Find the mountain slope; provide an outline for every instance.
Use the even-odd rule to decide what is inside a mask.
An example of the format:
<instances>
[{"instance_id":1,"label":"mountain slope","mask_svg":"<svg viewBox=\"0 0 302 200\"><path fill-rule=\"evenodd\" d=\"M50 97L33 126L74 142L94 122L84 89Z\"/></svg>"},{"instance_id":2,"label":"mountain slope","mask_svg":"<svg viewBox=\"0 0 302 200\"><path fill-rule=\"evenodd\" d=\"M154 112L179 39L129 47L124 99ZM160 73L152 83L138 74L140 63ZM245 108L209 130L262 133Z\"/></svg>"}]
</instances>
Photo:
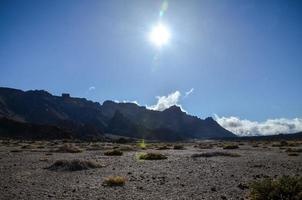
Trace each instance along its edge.
<instances>
[{"instance_id":1,"label":"mountain slope","mask_svg":"<svg viewBox=\"0 0 302 200\"><path fill-rule=\"evenodd\" d=\"M179 107L173 106L163 111L158 111L150 110L132 103L118 103L111 101L105 101L103 105L81 98L73 98L66 94L61 96L54 96L43 90L25 91L0 87L0 118L3 117L20 122L41 125L49 125L58 127L72 132L76 132L76 136L82 137L91 136L101 136L104 132L108 133L139 138L166 140L201 138L235 137L235 135L221 127L218 123L211 118L203 120L181 111Z\"/></svg>"}]
</instances>

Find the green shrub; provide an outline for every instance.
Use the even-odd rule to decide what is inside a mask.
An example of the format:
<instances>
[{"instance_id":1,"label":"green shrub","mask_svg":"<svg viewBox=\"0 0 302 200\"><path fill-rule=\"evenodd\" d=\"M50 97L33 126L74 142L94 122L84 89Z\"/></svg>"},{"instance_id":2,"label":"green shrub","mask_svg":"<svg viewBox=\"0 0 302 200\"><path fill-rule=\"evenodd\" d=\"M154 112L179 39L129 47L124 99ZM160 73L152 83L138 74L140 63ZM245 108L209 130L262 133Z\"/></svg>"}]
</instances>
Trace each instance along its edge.
<instances>
[{"instance_id":1,"label":"green shrub","mask_svg":"<svg viewBox=\"0 0 302 200\"><path fill-rule=\"evenodd\" d=\"M158 160L167 159L167 156L164 155L159 153L141 153L138 158L142 160Z\"/></svg>"},{"instance_id":2,"label":"green shrub","mask_svg":"<svg viewBox=\"0 0 302 200\"><path fill-rule=\"evenodd\" d=\"M251 183L250 187L251 189L249 196L250 196L251 200L298 200L302 199L302 177L294 177L284 176L276 180L273 180L269 178Z\"/></svg>"},{"instance_id":3,"label":"green shrub","mask_svg":"<svg viewBox=\"0 0 302 200\"><path fill-rule=\"evenodd\" d=\"M113 150L112 150L104 152L104 155L109 156L122 156L123 154L123 152L119 150L115 149Z\"/></svg>"}]
</instances>

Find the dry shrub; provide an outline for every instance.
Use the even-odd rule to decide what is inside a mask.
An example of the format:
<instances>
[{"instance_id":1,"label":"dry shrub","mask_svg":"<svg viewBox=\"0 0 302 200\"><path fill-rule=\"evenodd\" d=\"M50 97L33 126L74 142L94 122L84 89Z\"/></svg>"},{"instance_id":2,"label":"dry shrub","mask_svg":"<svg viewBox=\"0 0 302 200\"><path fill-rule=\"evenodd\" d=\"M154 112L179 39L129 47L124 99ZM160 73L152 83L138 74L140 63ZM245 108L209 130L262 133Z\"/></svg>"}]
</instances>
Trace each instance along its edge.
<instances>
[{"instance_id":1,"label":"dry shrub","mask_svg":"<svg viewBox=\"0 0 302 200\"><path fill-rule=\"evenodd\" d=\"M288 153L288 156L299 156L299 154L294 152L292 153Z\"/></svg>"},{"instance_id":2,"label":"dry shrub","mask_svg":"<svg viewBox=\"0 0 302 200\"><path fill-rule=\"evenodd\" d=\"M142 160L160 160L167 159L167 156L163 155L164 154L150 152L148 153L143 153L139 154L138 158Z\"/></svg>"},{"instance_id":3,"label":"dry shrub","mask_svg":"<svg viewBox=\"0 0 302 200\"><path fill-rule=\"evenodd\" d=\"M227 144L223 146L223 149L228 149L226 150L233 149L237 149L240 147L238 145L234 144Z\"/></svg>"},{"instance_id":4,"label":"dry shrub","mask_svg":"<svg viewBox=\"0 0 302 200\"><path fill-rule=\"evenodd\" d=\"M268 178L258 181L251 183L250 186L251 190L249 196L251 200L282 200L280 199L289 200L298 200L302 199L302 177L294 177L284 176L276 180L271 180L273 179Z\"/></svg>"},{"instance_id":5,"label":"dry shrub","mask_svg":"<svg viewBox=\"0 0 302 200\"><path fill-rule=\"evenodd\" d=\"M103 184L105 186L124 186L127 180L125 177L119 176L111 176L106 178L105 179L105 180Z\"/></svg>"},{"instance_id":6,"label":"dry shrub","mask_svg":"<svg viewBox=\"0 0 302 200\"><path fill-rule=\"evenodd\" d=\"M16 153L22 152L22 150L18 149L13 149L9 152Z\"/></svg>"},{"instance_id":7,"label":"dry shrub","mask_svg":"<svg viewBox=\"0 0 302 200\"><path fill-rule=\"evenodd\" d=\"M104 155L109 156L122 156L123 154L123 152L119 150L115 149L113 150L112 150L104 152Z\"/></svg>"},{"instance_id":8,"label":"dry shrub","mask_svg":"<svg viewBox=\"0 0 302 200\"><path fill-rule=\"evenodd\" d=\"M128 145L123 145L125 146L120 146L119 150L122 151L134 151L135 150L132 146Z\"/></svg>"},{"instance_id":9,"label":"dry shrub","mask_svg":"<svg viewBox=\"0 0 302 200\"><path fill-rule=\"evenodd\" d=\"M73 171L86 170L90 169L99 168L103 166L98 163L94 161L84 160L73 159L75 160L59 160L57 161L49 167L45 169L48 169L54 171Z\"/></svg>"},{"instance_id":10,"label":"dry shrub","mask_svg":"<svg viewBox=\"0 0 302 200\"><path fill-rule=\"evenodd\" d=\"M173 148L175 150L184 150L185 149L183 145L174 145Z\"/></svg>"},{"instance_id":11,"label":"dry shrub","mask_svg":"<svg viewBox=\"0 0 302 200\"><path fill-rule=\"evenodd\" d=\"M240 157L240 155L235 153L223 152L205 152L207 153L203 153L195 154L191 155L192 158L205 157L215 157L219 156L230 157Z\"/></svg>"},{"instance_id":12,"label":"dry shrub","mask_svg":"<svg viewBox=\"0 0 302 200\"><path fill-rule=\"evenodd\" d=\"M297 149L299 148L289 148L285 151L288 152L293 152L298 153L302 153L302 149L301 148Z\"/></svg>"},{"instance_id":13,"label":"dry shrub","mask_svg":"<svg viewBox=\"0 0 302 200\"><path fill-rule=\"evenodd\" d=\"M71 144L63 144L65 145L61 146L56 150L55 151L59 153L79 153L83 151L84 150L80 149L77 147Z\"/></svg>"},{"instance_id":14,"label":"dry shrub","mask_svg":"<svg viewBox=\"0 0 302 200\"><path fill-rule=\"evenodd\" d=\"M157 147L157 150L166 150L170 149L168 146L165 145Z\"/></svg>"}]
</instances>

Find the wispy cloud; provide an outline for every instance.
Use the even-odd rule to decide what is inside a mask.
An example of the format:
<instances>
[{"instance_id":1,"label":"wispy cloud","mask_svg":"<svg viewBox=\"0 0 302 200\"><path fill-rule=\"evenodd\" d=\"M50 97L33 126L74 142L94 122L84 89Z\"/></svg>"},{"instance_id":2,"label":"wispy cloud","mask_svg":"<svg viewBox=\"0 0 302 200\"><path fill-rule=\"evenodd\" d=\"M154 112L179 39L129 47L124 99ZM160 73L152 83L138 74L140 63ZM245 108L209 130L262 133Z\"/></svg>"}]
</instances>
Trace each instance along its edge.
<instances>
[{"instance_id":1,"label":"wispy cloud","mask_svg":"<svg viewBox=\"0 0 302 200\"><path fill-rule=\"evenodd\" d=\"M214 115L216 120L221 126L234 133L241 136L264 135L273 135L283 133L292 133L302 131L302 119L300 118L287 119L285 118L273 119L269 119L265 121L262 122L252 121L245 119L241 119L237 117L232 116L230 117L219 117L218 115Z\"/></svg>"},{"instance_id":2,"label":"wispy cloud","mask_svg":"<svg viewBox=\"0 0 302 200\"><path fill-rule=\"evenodd\" d=\"M90 91L92 91L96 89L96 87L94 86L92 86L87 89Z\"/></svg>"},{"instance_id":3,"label":"wispy cloud","mask_svg":"<svg viewBox=\"0 0 302 200\"><path fill-rule=\"evenodd\" d=\"M190 94L194 92L194 88L191 88L189 91L185 92L185 94L184 98L188 97Z\"/></svg>"},{"instance_id":4,"label":"wispy cloud","mask_svg":"<svg viewBox=\"0 0 302 200\"><path fill-rule=\"evenodd\" d=\"M147 108L153 110L162 111L174 105L181 107L181 105L179 103L181 95L181 94L178 90L166 96L157 96L157 102L156 104L151 106L147 106Z\"/></svg>"}]
</instances>

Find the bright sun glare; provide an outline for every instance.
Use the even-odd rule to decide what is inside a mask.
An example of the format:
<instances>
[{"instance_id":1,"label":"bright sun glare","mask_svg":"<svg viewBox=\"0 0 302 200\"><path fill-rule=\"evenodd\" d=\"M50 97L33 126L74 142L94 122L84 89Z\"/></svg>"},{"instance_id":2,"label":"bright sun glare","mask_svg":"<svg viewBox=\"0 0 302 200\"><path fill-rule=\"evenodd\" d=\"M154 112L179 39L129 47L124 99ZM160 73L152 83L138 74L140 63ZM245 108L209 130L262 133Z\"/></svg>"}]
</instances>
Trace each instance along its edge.
<instances>
[{"instance_id":1,"label":"bright sun glare","mask_svg":"<svg viewBox=\"0 0 302 200\"><path fill-rule=\"evenodd\" d=\"M167 27L162 24L157 24L159 25L154 26L150 33L149 38L152 43L157 46L160 47L168 43L171 35Z\"/></svg>"}]
</instances>

